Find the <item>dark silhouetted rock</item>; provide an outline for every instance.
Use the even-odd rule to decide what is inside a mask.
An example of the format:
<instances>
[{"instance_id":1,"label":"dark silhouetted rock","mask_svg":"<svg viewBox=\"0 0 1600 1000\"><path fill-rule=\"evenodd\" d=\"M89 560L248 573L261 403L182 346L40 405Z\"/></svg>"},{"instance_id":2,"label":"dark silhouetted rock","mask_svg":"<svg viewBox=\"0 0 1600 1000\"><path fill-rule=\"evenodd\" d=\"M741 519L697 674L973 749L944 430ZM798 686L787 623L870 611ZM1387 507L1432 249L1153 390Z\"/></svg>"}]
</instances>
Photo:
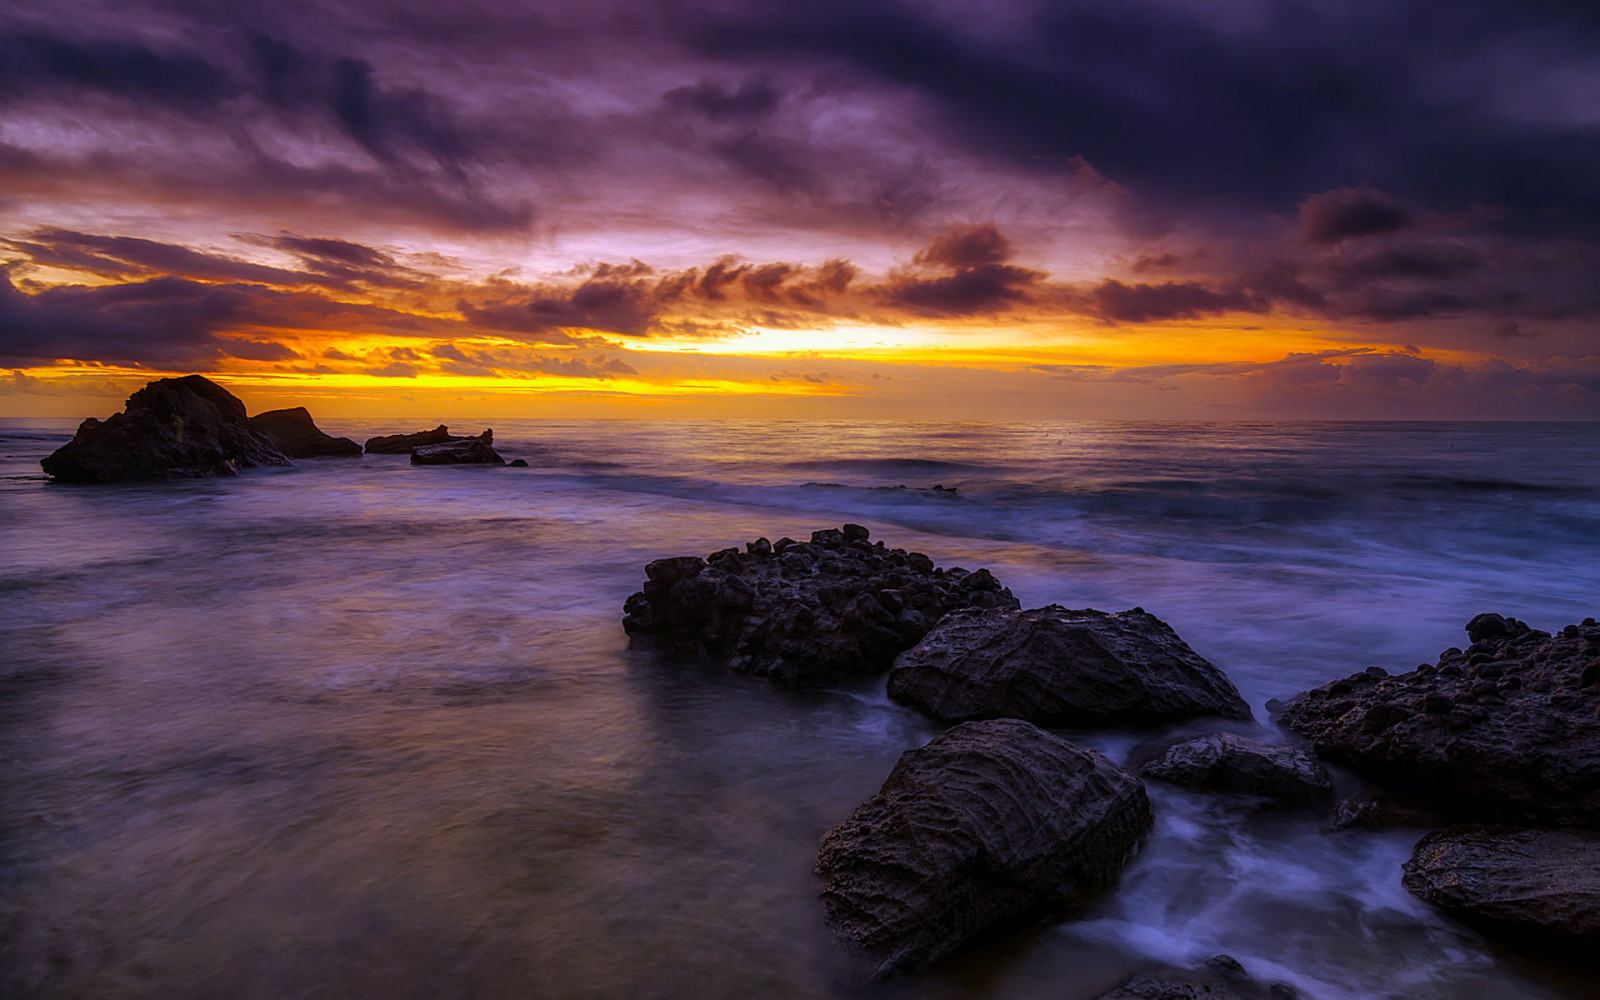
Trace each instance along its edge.
<instances>
[{"instance_id":1,"label":"dark silhouetted rock","mask_svg":"<svg viewBox=\"0 0 1600 1000\"><path fill-rule=\"evenodd\" d=\"M1592 959L1600 945L1600 834L1569 829L1548 831L1466 826L1445 828L1423 837L1404 866L1403 883L1415 896L1489 935L1554 949L1575 950Z\"/></svg>"},{"instance_id":2,"label":"dark silhouetted rock","mask_svg":"<svg viewBox=\"0 0 1600 1000\"><path fill-rule=\"evenodd\" d=\"M960 607L1017 607L1016 599L987 570L937 569L928 556L869 542L867 528L847 524L844 529L815 531L810 542L755 540L742 551L729 547L703 559L687 556L657 560L646 566L647 583L625 603L624 627L639 643L679 653L706 654L734 670L800 686L824 686L884 672L897 654L917 641L943 614Z\"/></svg>"},{"instance_id":3,"label":"dark silhouetted rock","mask_svg":"<svg viewBox=\"0 0 1600 1000\"><path fill-rule=\"evenodd\" d=\"M526 460L518 458L512 460L507 463L508 467L521 468L528 468L529 464Z\"/></svg>"},{"instance_id":4,"label":"dark silhouetted rock","mask_svg":"<svg viewBox=\"0 0 1600 1000\"><path fill-rule=\"evenodd\" d=\"M1553 636L1499 615L1479 615L1468 626L1478 638L1465 650L1447 649L1438 662L1395 677L1374 668L1296 697L1281 713L1280 724L1309 738L1317 753L1401 797L1467 820L1534 826L1549 825L1600 826L1600 625L1590 618Z\"/></svg>"},{"instance_id":5,"label":"dark silhouetted rock","mask_svg":"<svg viewBox=\"0 0 1600 1000\"><path fill-rule=\"evenodd\" d=\"M1051 726L1150 725L1206 716L1245 720L1252 714L1229 679L1185 644L1166 623L1138 608L1116 614L1051 606L1030 610L1000 609L962 611L947 616L916 645L898 657L889 676L889 695L944 722L1011 717Z\"/></svg>"},{"instance_id":6,"label":"dark silhouetted rock","mask_svg":"<svg viewBox=\"0 0 1600 1000\"><path fill-rule=\"evenodd\" d=\"M1436 812L1397 801L1385 794L1365 790L1338 802L1332 813L1332 826L1336 829L1386 829L1398 827L1429 828L1440 826L1444 821Z\"/></svg>"},{"instance_id":7,"label":"dark silhouetted rock","mask_svg":"<svg viewBox=\"0 0 1600 1000\"><path fill-rule=\"evenodd\" d=\"M244 468L290 464L288 458L269 440L248 427L244 404L225 389L199 375L155 380L129 397L122 412L102 421L91 418L81 424L73 440L40 462L44 472L62 481L82 482L232 476Z\"/></svg>"},{"instance_id":8,"label":"dark silhouetted rock","mask_svg":"<svg viewBox=\"0 0 1600 1000\"><path fill-rule=\"evenodd\" d=\"M1096 1000L1244 1000L1240 995L1225 987L1218 985L1163 978L1151 975L1140 975L1112 990L1099 996Z\"/></svg>"},{"instance_id":9,"label":"dark silhouetted rock","mask_svg":"<svg viewBox=\"0 0 1600 1000\"><path fill-rule=\"evenodd\" d=\"M289 458L333 457L354 457L362 454L362 446L350 439L330 436L316 426L308 410L302 406L265 412L249 418L248 423L251 429L268 438Z\"/></svg>"},{"instance_id":10,"label":"dark silhouetted rock","mask_svg":"<svg viewBox=\"0 0 1600 1000\"><path fill-rule=\"evenodd\" d=\"M409 454L413 448L452 442L461 442L475 439L468 436L451 435L446 425L440 425L434 429L407 434L373 437L366 442L365 451L370 454ZM487 430L476 438L492 445L492 430Z\"/></svg>"},{"instance_id":11,"label":"dark silhouetted rock","mask_svg":"<svg viewBox=\"0 0 1600 1000\"><path fill-rule=\"evenodd\" d=\"M485 464L504 465L505 461L490 444L491 432L487 431L477 438L458 439L435 444L414 446L410 453L411 464L426 465L467 464Z\"/></svg>"},{"instance_id":12,"label":"dark silhouetted rock","mask_svg":"<svg viewBox=\"0 0 1600 1000\"><path fill-rule=\"evenodd\" d=\"M1152 820L1142 783L1098 753L1075 745L1020 720L1005 719L961 725L902 757L877 793L825 836L817 861L827 922L840 937L879 961L881 972L917 969L945 954L984 928L1037 911L1082 904L1112 884Z\"/></svg>"},{"instance_id":13,"label":"dark silhouetted rock","mask_svg":"<svg viewBox=\"0 0 1600 1000\"><path fill-rule=\"evenodd\" d=\"M1142 777L1202 790L1252 796L1285 808L1311 807L1329 802L1332 792L1332 778L1308 751L1274 745L1228 733L1217 733L1173 744L1139 770Z\"/></svg>"}]
</instances>

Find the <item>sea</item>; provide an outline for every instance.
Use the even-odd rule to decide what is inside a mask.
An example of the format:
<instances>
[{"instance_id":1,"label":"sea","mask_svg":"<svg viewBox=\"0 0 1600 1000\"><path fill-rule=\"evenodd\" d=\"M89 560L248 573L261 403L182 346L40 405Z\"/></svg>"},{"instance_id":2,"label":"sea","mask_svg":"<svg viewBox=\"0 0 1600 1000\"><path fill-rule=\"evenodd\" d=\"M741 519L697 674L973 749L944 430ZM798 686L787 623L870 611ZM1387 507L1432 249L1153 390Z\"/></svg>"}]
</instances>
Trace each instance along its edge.
<instances>
[{"instance_id":1,"label":"sea","mask_svg":"<svg viewBox=\"0 0 1600 1000\"><path fill-rule=\"evenodd\" d=\"M1600 613L1600 425L1549 423L770 422L494 421L496 446L530 467L413 467L403 455L310 460L224 479L86 486L47 482L37 461L71 436L71 422L11 419L0 424L0 988L5 998L692 1000L1088 1000L1137 971L1198 967L1220 953L1312 1000L1592 1000L1600 991L1596 970L1506 951L1409 896L1399 876L1421 829L1334 830L1326 815L1269 813L1151 783L1157 824L1115 888L1084 910L1005 928L919 974L879 980L824 927L813 866L821 836L875 791L901 754L939 731L875 685L803 692L631 648L620 618L649 561L859 522L888 545L928 553L940 566L989 567L1026 607L1147 608L1232 678L1256 712L1255 735L1280 741L1265 704L1375 665L1400 673L1466 642L1464 623L1490 610L1550 631ZM1204 724L1165 730L1063 733L1124 763ZM321 421L356 439L437 424L438 420ZM476 434L486 422L455 419L451 429Z\"/></svg>"}]
</instances>

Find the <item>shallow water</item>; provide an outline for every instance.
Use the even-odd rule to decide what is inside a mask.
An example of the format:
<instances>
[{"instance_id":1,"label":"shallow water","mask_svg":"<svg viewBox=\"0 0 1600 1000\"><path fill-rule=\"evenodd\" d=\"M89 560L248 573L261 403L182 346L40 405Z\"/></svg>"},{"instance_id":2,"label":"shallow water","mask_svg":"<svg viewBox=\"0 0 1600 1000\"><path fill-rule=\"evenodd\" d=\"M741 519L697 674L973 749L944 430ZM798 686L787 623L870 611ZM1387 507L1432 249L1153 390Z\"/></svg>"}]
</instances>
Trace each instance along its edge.
<instances>
[{"instance_id":1,"label":"shallow water","mask_svg":"<svg viewBox=\"0 0 1600 1000\"><path fill-rule=\"evenodd\" d=\"M1419 831L1329 833L1318 819L1248 816L1229 803L1154 787L1159 826L1116 890L1077 920L1017 930L918 976L875 986L823 929L810 868L821 834L875 790L899 754L936 730L874 689L795 693L707 668L668 667L628 648L619 611L649 560L860 521L888 544L927 552L943 565L990 566L1027 606L1147 607L1230 675L1255 707L1375 663L1401 671L1463 642L1462 623L1490 609L1551 629L1596 613L1600 600L1600 446L1592 425L496 422L497 444L532 469L414 468L401 456L312 461L226 480L70 488L41 480L36 461L71 433L61 422L0 423L0 626L4 781L0 994L19 997L1043 998L1085 1000L1135 969L1194 964L1222 951L1317 998L1577 1000L1600 992L1600 977L1500 954L1407 896L1398 871ZM1122 759L1159 733L1072 734ZM425 421L325 422L360 439ZM957 499L875 486L957 486Z\"/></svg>"}]
</instances>

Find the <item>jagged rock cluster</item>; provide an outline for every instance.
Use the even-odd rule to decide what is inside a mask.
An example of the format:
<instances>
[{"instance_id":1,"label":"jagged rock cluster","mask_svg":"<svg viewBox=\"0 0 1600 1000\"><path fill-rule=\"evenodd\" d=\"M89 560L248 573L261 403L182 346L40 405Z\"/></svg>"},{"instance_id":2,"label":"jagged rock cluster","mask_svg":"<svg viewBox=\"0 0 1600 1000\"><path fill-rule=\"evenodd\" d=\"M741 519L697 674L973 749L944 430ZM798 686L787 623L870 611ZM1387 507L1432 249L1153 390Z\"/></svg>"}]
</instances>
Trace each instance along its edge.
<instances>
[{"instance_id":1,"label":"jagged rock cluster","mask_svg":"<svg viewBox=\"0 0 1600 1000\"><path fill-rule=\"evenodd\" d=\"M1001 719L960 725L924 746L904 753L878 793L825 836L817 861L827 922L842 937L880 962L881 972L919 969L990 925L1040 908L1082 904L1113 882L1152 820L1142 783L1097 752L1075 745L1018 719Z\"/></svg>"},{"instance_id":2,"label":"jagged rock cluster","mask_svg":"<svg viewBox=\"0 0 1600 1000\"><path fill-rule=\"evenodd\" d=\"M754 674L797 686L823 686L883 673L897 654L915 644L944 614L958 608L1016 608L1017 600L988 570L939 569L927 555L870 542L868 528L846 524L842 530L816 530L808 542L755 540L741 550L726 548L703 559L691 556L660 559L647 564L644 588L626 601L624 627L630 635L675 652L707 654L736 672Z\"/></svg>"},{"instance_id":3,"label":"jagged rock cluster","mask_svg":"<svg viewBox=\"0 0 1600 1000\"><path fill-rule=\"evenodd\" d=\"M1416 816L1431 811L1472 825L1442 827L1421 840L1406 867L1404 885L1419 897L1485 932L1542 947L1592 949L1600 938L1600 796L1600 624L1591 618L1552 635L1498 614L1480 614L1468 623L1468 649L1448 648L1436 663L1394 677L1375 667L1296 697L1280 711L1281 724L1308 737L1319 755L1350 768L1399 800L1376 808Z\"/></svg>"},{"instance_id":4,"label":"jagged rock cluster","mask_svg":"<svg viewBox=\"0 0 1600 1000\"><path fill-rule=\"evenodd\" d=\"M107 482L127 480L234 476L243 468L288 465L289 459L270 438L250 427L243 402L218 385L198 375L155 380L129 397L123 411L102 421L90 417L80 425L72 441L40 461L43 470L56 479L71 482Z\"/></svg>"},{"instance_id":5,"label":"jagged rock cluster","mask_svg":"<svg viewBox=\"0 0 1600 1000\"><path fill-rule=\"evenodd\" d=\"M427 465L481 464L506 465L505 461L492 446L492 430L486 430L479 436L468 438L458 438L443 442L413 446L410 450L410 460L412 464Z\"/></svg>"},{"instance_id":6,"label":"jagged rock cluster","mask_svg":"<svg viewBox=\"0 0 1600 1000\"><path fill-rule=\"evenodd\" d=\"M1486 613L1469 622L1470 647L1446 650L1436 663L1393 677L1376 667L1301 695L1281 711L1280 724L1308 738L1318 754L1374 782L1464 820L1549 825L1600 826L1600 636L1600 627L1592 618L1552 636L1516 620Z\"/></svg>"},{"instance_id":7,"label":"jagged rock cluster","mask_svg":"<svg viewBox=\"0 0 1600 1000\"><path fill-rule=\"evenodd\" d=\"M1224 674L1193 651L1166 623L1140 608L1113 614L1051 606L1038 609L961 610L945 616L918 645L897 657L889 681L889 695L945 723L1000 717L1022 718L1045 726L1150 725L1210 716L1239 720L1251 719L1250 709Z\"/></svg>"}]
</instances>

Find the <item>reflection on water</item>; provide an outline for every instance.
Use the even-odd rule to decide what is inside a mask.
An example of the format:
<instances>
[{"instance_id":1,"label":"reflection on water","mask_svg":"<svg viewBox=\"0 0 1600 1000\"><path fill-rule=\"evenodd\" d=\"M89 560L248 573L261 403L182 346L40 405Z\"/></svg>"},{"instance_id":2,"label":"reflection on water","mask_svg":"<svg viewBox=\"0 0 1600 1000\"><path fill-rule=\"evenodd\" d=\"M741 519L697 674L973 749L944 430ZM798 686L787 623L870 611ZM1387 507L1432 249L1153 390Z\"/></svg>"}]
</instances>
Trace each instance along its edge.
<instances>
[{"instance_id":1,"label":"reflection on water","mask_svg":"<svg viewBox=\"0 0 1600 1000\"><path fill-rule=\"evenodd\" d=\"M1158 789L1159 828L1119 889L1074 922L1024 930L911 980L872 986L822 929L810 869L820 835L877 787L899 753L935 731L873 690L797 693L695 666L668 667L627 649L619 609L649 559L856 521L946 564L991 566L1027 605L1144 606L1166 618L1259 704L1375 662L1403 669L1461 640L1461 623L1491 607L1549 628L1593 614L1600 581L1600 466L1587 429L1573 426L706 423L533 422L496 426L497 440L531 470L412 468L400 457L313 461L228 481L71 488L42 483L35 464L70 428L0 432L0 589L3 593L0 993L20 997L993 997L1083 1000L1137 968L1193 963L1222 950L1322 998L1576 1000L1600 984L1542 965L1511 965L1404 894L1397 872L1415 834L1326 833L1314 819L1241 817L1220 802ZM1123 757L1143 736L1103 733L1083 738ZM957 501L870 486L958 486ZM359 437L398 425L329 425Z\"/></svg>"}]
</instances>

